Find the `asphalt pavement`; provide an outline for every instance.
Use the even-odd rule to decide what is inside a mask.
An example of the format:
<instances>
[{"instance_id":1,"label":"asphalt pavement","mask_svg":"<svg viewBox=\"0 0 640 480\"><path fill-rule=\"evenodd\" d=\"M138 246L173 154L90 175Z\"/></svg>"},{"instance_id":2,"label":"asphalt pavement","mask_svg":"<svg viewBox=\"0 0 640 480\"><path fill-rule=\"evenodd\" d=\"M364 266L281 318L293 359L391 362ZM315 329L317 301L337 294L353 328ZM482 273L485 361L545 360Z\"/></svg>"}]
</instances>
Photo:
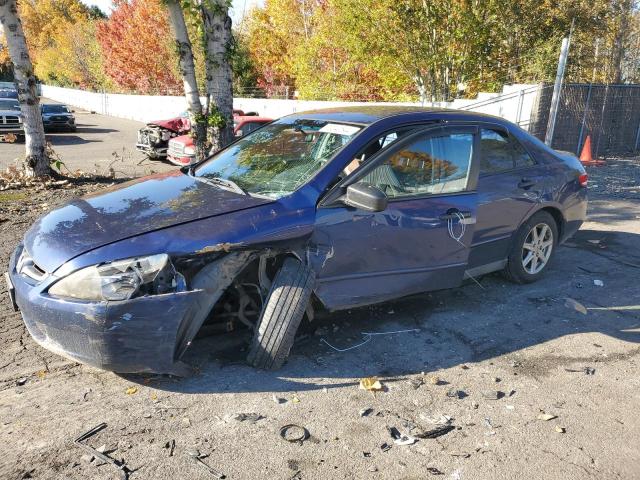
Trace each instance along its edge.
<instances>
[{"instance_id":1,"label":"asphalt pavement","mask_svg":"<svg viewBox=\"0 0 640 480\"><path fill-rule=\"evenodd\" d=\"M135 177L155 172L169 170L177 167L167 163L147 160L135 147L137 132L144 124L136 121L106 116L75 109L75 115L78 128L76 132L50 132L45 135L65 165L71 171L80 170L91 173L108 174L111 166L118 176ZM20 157L24 156L25 148L24 143L0 143L0 171L9 166L20 162ZM40 103L59 103L44 98Z\"/></svg>"}]
</instances>

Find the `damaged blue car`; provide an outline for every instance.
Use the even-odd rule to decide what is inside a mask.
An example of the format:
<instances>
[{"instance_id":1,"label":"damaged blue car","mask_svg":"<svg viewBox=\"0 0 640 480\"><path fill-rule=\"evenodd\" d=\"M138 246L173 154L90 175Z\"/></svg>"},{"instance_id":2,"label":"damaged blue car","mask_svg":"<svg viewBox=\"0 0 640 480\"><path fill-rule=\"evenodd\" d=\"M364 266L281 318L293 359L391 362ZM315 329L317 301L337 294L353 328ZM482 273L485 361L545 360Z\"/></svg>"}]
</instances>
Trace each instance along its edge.
<instances>
[{"instance_id":1,"label":"damaged blue car","mask_svg":"<svg viewBox=\"0 0 640 480\"><path fill-rule=\"evenodd\" d=\"M247 361L257 368L276 369L286 360L300 322L320 308L332 311L367 305L422 292L456 287L466 279L500 270L518 284L537 281L548 269L558 245L577 231L586 216L587 175L576 157L556 152L508 121L475 113L421 108L369 106L323 110L290 115L258 129L197 165L128 182L73 201L46 214L33 225L11 257L7 278L10 293L32 337L46 348L77 361L116 372L150 372L186 375L190 368L180 360L200 330L228 331L243 327L253 332Z\"/></svg>"}]
</instances>

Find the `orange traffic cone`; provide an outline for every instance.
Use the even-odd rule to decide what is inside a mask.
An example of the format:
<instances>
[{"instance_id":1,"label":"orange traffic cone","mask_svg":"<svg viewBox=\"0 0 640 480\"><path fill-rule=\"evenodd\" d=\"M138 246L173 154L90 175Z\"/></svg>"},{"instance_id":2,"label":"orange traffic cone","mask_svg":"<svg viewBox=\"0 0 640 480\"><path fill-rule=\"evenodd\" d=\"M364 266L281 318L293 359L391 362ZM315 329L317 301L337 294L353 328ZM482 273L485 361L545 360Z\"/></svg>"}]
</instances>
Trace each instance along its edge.
<instances>
[{"instance_id":1,"label":"orange traffic cone","mask_svg":"<svg viewBox=\"0 0 640 480\"><path fill-rule=\"evenodd\" d=\"M581 163L585 166L599 166L604 164L604 161L598 160L592 158L591 139L590 135L587 135L580 157Z\"/></svg>"}]
</instances>

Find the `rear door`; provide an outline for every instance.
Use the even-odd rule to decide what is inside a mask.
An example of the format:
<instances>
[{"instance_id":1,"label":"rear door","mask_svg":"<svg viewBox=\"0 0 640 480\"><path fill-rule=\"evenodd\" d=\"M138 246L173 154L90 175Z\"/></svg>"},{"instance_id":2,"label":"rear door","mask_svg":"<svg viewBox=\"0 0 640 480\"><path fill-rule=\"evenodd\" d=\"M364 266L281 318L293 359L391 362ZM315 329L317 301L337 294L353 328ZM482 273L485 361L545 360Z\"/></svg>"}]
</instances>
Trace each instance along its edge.
<instances>
[{"instance_id":1,"label":"rear door","mask_svg":"<svg viewBox=\"0 0 640 480\"><path fill-rule=\"evenodd\" d=\"M541 186L544 182L544 167L537 165L533 158L507 130L499 126L481 126L479 130L480 144L479 152L478 211L477 223L473 239L469 268L492 264L498 269L508 255L512 235L540 199Z\"/></svg>"},{"instance_id":2,"label":"rear door","mask_svg":"<svg viewBox=\"0 0 640 480\"><path fill-rule=\"evenodd\" d=\"M327 307L336 309L378 302L419 292L453 287L460 283L467 265L476 216L477 163L474 158L477 147L476 126L466 127L429 127L408 135L373 157L346 179L345 186L357 182L366 182L384 191L389 199L388 207L383 212L370 212L337 203L319 206L309 259L318 273L319 285L316 291Z\"/></svg>"}]
</instances>

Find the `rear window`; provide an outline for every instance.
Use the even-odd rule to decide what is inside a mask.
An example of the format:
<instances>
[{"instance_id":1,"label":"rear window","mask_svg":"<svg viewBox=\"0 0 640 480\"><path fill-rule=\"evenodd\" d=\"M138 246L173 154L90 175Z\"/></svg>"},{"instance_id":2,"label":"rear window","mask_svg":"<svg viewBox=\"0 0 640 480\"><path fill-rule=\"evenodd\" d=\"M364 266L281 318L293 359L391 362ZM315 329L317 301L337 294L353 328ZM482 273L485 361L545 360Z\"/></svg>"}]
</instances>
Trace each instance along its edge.
<instances>
[{"instance_id":1,"label":"rear window","mask_svg":"<svg viewBox=\"0 0 640 480\"><path fill-rule=\"evenodd\" d=\"M481 129L480 174L490 174L503 172L511 170L515 168L526 167L536 165L533 159L519 142L513 139L505 131L490 129Z\"/></svg>"}]
</instances>

